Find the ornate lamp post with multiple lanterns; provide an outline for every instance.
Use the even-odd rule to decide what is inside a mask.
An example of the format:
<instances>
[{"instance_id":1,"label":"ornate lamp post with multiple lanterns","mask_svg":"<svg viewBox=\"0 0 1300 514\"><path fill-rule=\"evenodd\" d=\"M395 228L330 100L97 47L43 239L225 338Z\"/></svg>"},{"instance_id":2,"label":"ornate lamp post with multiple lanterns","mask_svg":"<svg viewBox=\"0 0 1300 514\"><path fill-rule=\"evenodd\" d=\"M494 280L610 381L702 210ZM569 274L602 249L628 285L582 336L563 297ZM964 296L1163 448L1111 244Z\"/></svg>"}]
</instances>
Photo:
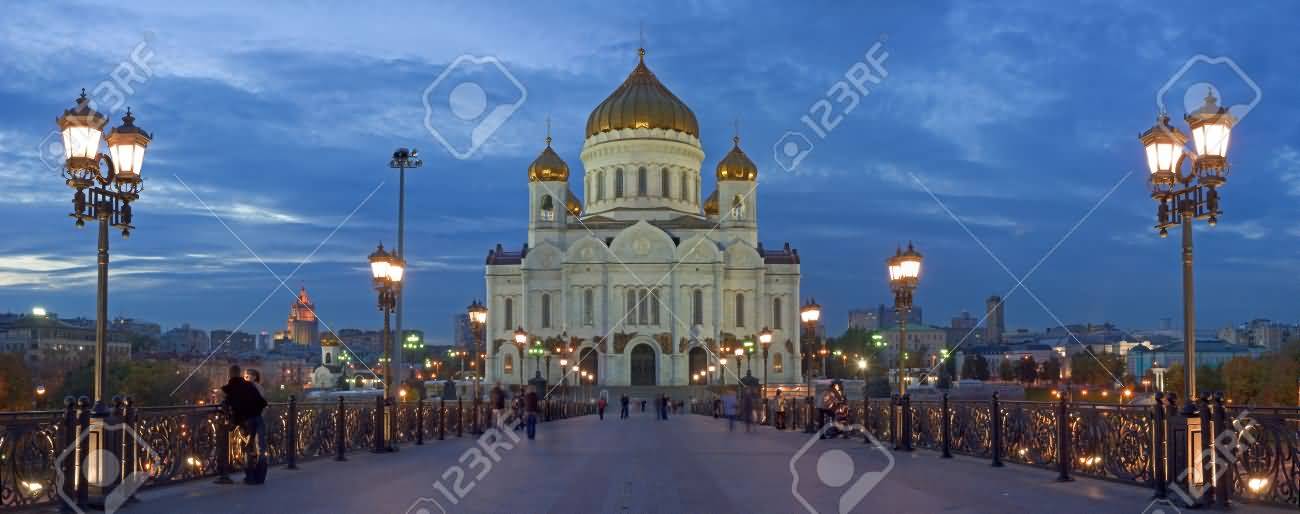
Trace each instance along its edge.
<instances>
[{"instance_id":1,"label":"ornate lamp post with multiple lanterns","mask_svg":"<svg viewBox=\"0 0 1300 514\"><path fill-rule=\"evenodd\" d=\"M383 413L385 407L393 402L393 365L392 361L393 337L390 327L390 317L396 307L405 271L405 262L401 257L387 252L381 243L373 253L368 256L374 285L378 295L378 309L383 312L382 344L383 348L383 398L378 404L377 416L382 422L382 429L376 430L376 451L385 451L393 449L387 443L392 441L393 419Z\"/></svg>"},{"instance_id":2,"label":"ornate lamp post with multiple lanterns","mask_svg":"<svg viewBox=\"0 0 1300 514\"><path fill-rule=\"evenodd\" d=\"M152 139L152 135L135 126L133 114L129 108L122 119L122 124L103 136L108 119L92 108L83 89L73 108L66 110L56 119L63 141L65 161L63 173L66 185L74 190L72 216L77 227L84 227L86 220L98 220L95 346L93 380L93 410L89 435L90 455L83 463L92 503L99 503L118 482L120 473L111 467L119 461L109 442L107 427L110 412L104 401L105 377L107 366L107 329L108 301L109 227L120 229L123 237L129 237L133 219L131 203L138 198L142 186L141 169L145 152ZM100 139L105 139L108 153L100 152Z\"/></svg>"},{"instance_id":3,"label":"ornate lamp post with multiple lanterns","mask_svg":"<svg viewBox=\"0 0 1300 514\"><path fill-rule=\"evenodd\" d=\"M906 365L905 356L907 348L907 334L906 330L907 320L913 305L913 292L918 285L921 270L922 256L915 249L910 241L906 251L898 249L895 255L887 259L890 286L895 296L895 312L899 338L897 379L898 383L898 395L906 395Z\"/></svg>"},{"instance_id":4,"label":"ornate lamp post with multiple lanterns","mask_svg":"<svg viewBox=\"0 0 1300 514\"><path fill-rule=\"evenodd\" d=\"M1189 466L1186 487L1204 483L1208 472L1196 456L1201 452L1203 433L1197 406L1195 315L1193 270L1193 220L1204 220L1211 226L1215 225L1221 213L1218 189L1225 183L1230 167L1226 157L1231 132L1237 120L1226 108L1218 105L1218 100L1210 89L1199 109L1184 116L1192 134L1195 152L1186 150L1187 137L1177 128L1171 125L1167 114L1159 113L1155 125L1140 135L1150 173L1151 198L1157 203L1155 227L1161 237L1167 237L1169 227L1182 226L1182 253L1184 356L1183 365L1184 383L1182 416L1187 418L1186 423L1177 423L1176 432L1185 432L1187 459L1170 455L1170 462L1180 462L1170 475L1176 475L1183 465ZM1185 173L1183 164L1186 158L1191 158L1190 170ZM1185 437L1181 434L1170 433L1170 441Z\"/></svg>"}]
</instances>

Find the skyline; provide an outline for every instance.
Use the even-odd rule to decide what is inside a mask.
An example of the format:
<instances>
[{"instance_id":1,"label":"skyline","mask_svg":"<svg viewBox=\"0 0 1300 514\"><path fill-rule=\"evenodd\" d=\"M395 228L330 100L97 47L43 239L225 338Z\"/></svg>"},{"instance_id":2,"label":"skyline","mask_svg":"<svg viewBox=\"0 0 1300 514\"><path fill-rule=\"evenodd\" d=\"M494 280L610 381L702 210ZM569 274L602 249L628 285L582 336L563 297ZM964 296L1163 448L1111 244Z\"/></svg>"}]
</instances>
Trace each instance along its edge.
<instances>
[{"instance_id":1,"label":"skyline","mask_svg":"<svg viewBox=\"0 0 1300 514\"><path fill-rule=\"evenodd\" d=\"M12 184L0 205L27 234L0 242L0 309L27 313L33 305L70 316L93 314L94 234L71 227L68 189L42 159L43 140L80 89L102 83L144 43L151 73L128 99L140 126L154 133L132 239L113 237L110 312L172 325L234 329L251 310L246 333L281 326L293 291L306 284L329 328L378 325L364 259L378 240L395 245L396 174L385 165L394 147L418 147L426 165L409 177L407 328L450 335L450 316L483 294L483 255L497 243L517 249L525 224L527 166L541 149L550 117L556 150L580 175L579 147L587 113L617 86L634 63L643 21L648 65L699 116L706 155L702 193L712 189L711 169L728 149L737 118L743 146L758 162L765 247L790 242L803 256L803 293L825 306L833 333L842 329L848 310L889 302L883 259L911 239L926 255L926 272L916 296L935 322L969 311L978 318L989 294L1007 296L1008 327L1046 327L1088 320L1142 328L1179 315L1177 242L1157 239L1137 134L1155 120L1154 93L1195 55L1228 56L1259 86L1264 98L1234 133L1232 181L1223 191L1226 216L1217 228L1196 228L1198 324L1207 329L1258 317L1295 321L1287 302L1300 287L1276 276L1297 270L1298 236L1277 217L1300 192L1300 155L1286 116L1300 108L1284 81L1295 66L1278 57L1297 51L1279 15L1262 24L1245 9L1226 13L1201 34L1180 30L1205 24L1192 16L1116 4L1095 14L1027 3L1008 8L874 7L857 13L758 6L731 25L717 25L727 7L692 3L682 10L615 13L522 8L513 20L486 16L475 7L407 8L421 30L387 30L379 13L321 14L262 5L260 15L230 6L190 15L162 3L100 12L34 4L3 22L1 63L16 79L0 85L0 174ZM527 101L469 160L458 160L424 129L421 93L461 53L496 56L528 91ZM887 75L790 173L782 169L768 149L787 131L805 129L799 118L876 42L883 42ZM1016 283L980 246L985 245L1019 277L1071 232L1026 283L1051 313L1022 291L1006 294ZM75 35L124 24L141 34L105 47ZM797 42L761 35L794 27L836 35ZM1187 79L1188 84L1213 81L1227 104L1247 93L1218 76ZM283 289L260 261L284 278L346 219ZM79 22L51 29L35 22L56 13ZM221 29L196 24L201 17L222 19ZM969 226L976 240L948 215L949 210ZM1179 119L1183 94L1168 110ZM990 29L977 34L963 30L972 23ZM1270 35L1276 44L1247 46ZM122 112L100 108L116 123Z\"/></svg>"}]
</instances>

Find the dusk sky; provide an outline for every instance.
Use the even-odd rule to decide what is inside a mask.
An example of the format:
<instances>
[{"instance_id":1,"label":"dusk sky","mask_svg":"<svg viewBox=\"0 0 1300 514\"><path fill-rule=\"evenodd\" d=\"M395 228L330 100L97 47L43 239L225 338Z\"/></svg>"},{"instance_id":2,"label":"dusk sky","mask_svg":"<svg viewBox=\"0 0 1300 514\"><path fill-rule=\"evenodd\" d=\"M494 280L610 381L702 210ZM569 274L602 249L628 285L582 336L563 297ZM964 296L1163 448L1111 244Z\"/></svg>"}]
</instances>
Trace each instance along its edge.
<instances>
[{"instance_id":1,"label":"dusk sky","mask_svg":"<svg viewBox=\"0 0 1300 514\"><path fill-rule=\"evenodd\" d=\"M1162 103L1181 128L1183 112L1199 105L1207 83L1243 118L1234 131L1219 226L1196 225L1197 321L1204 329L1261 317L1296 322L1300 240L1294 207L1300 195L1300 141L1297 137L1300 5L1283 2L1248 7L1217 3L1058 2L866 2L852 8L836 3L513 3L407 4L325 3L312 7L234 1L206 7L175 1L112 3L18 2L0 18L0 208L7 227L0 241L0 311L26 311L38 304L65 317L94 316L95 230L75 230L51 135L56 118L85 87L115 126L128 104L154 138L143 167L144 190L135 206L136 229L126 241L113 232L110 314L212 329L281 330L296 289L306 285L327 328L377 327L381 321L364 261L377 242L395 243L398 175L386 165L395 147L417 147L425 166L407 175L407 327L425 330L432 342L451 339L451 316L484 294L484 257L497 242L516 250L526 241L527 167L542 148L550 116L555 149L573 169L569 184L582 195L580 149L587 116L633 70L643 24L647 66L698 116L705 153L703 195L713 190L714 167L730 146L737 119L742 146L759 166L760 237L769 248L789 242L802 256L802 294L823 304L831 333L843 330L848 309L891 302L883 262L898 244L913 240L927 260L916 300L930 324L944 325L964 309L980 317L987 295L1009 293L1021 275L1036 270L1006 301L1007 326L1042 330L1058 322L1113 322L1128 328L1155 328L1163 317L1181 323L1178 233L1158 239L1138 134L1151 126ZM466 160L453 155L426 127L426 90L443 74L447 84L477 80L490 107L523 100ZM886 75L848 113L834 86L878 43ZM791 130L805 134L813 146L791 172L775 160L774 147ZM438 124L459 108L433 92L431 120L453 146L467 140L468 129ZM820 118L824 98L842 120L821 138L800 117ZM497 58L503 67L449 67L461 55Z\"/></svg>"}]
</instances>

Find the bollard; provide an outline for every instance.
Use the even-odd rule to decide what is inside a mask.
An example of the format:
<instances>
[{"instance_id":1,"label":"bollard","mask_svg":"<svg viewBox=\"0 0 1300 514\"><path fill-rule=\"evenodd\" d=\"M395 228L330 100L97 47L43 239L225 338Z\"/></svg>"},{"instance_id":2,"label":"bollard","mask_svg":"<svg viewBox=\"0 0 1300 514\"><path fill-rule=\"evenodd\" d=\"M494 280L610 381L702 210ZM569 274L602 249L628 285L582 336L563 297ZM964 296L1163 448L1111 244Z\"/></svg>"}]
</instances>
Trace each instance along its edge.
<instances>
[{"instance_id":1,"label":"bollard","mask_svg":"<svg viewBox=\"0 0 1300 514\"><path fill-rule=\"evenodd\" d=\"M1152 428L1153 450L1153 476L1154 498L1161 499L1167 498L1167 464L1165 460L1165 439L1166 435L1165 416L1165 394L1159 391L1155 395L1155 404L1152 412L1153 422Z\"/></svg>"},{"instance_id":2,"label":"bollard","mask_svg":"<svg viewBox=\"0 0 1300 514\"><path fill-rule=\"evenodd\" d=\"M1178 480L1177 487L1181 487L1183 491L1191 491L1188 481L1191 475L1187 467L1188 463L1186 450L1187 438L1187 419L1181 414L1181 410L1178 406L1178 396L1171 392L1166 395L1167 401L1165 417L1166 434L1165 441L1166 445L1165 456L1165 462L1172 465L1172 467L1166 467L1167 476L1171 482Z\"/></svg>"},{"instance_id":3,"label":"bollard","mask_svg":"<svg viewBox=\"0 0 1300 514\"><path fill-rule=\"evenodd\" d=\"M1214 405L1214 429L1216 434L1220 434L1214 439L1216 443L1223 434L1230 434L1233 440L1237 440L1234 426L1228 421L1222 392L1216 392L1213 397ZM1232 482L1230 473L1226 472L1220 473L1215 469L1215 499L1218 507L1223 510L1231 508ZM1233 466L1237 461L1239 449L1234 445L1226 450L1227 454L1222 453L1218 454L1219 464L1225 466Z\"/></svg>"},{"instance_id":4,"label":"bollard","mask_svg":"<svg viewBox=\"0 0 1300 514\"><path fill-rule=\"evenodd\" d=\"M809 391L809 396L806 397L805 402L805 411L807 416L805 420L805 433L810 434L815 433L817 430L813 424L812 414L814 406L813 404L814 400L811 391Z\"/></svg>"},{"instance_id":5,"label":"bollard","mask_svg":"<svg viewBox=\"0 0 1300 514\"><path fill-rule=\"evenodd\" d=\"M1071 462L1072 458L1071 437L1069 426L1069 419L1068 400L1069 390L1065 389L1061 392L1057 407L1057 420L1056 435L1058 452L1057 459L1058 476L1056 482L1068 482L1073 480L1070 475Z\"/></svg>"},{"instance_id":6,"label":"bollard","mask_svg":"<svg viewBox=\"0 0 1300 514\"><path fill-rule=\"evenodd\" d=\"M1002 467L1001 454L1002 444L1001 421L1002 415L1000 410L998 393L995 390L992 395L991 404L991 432L992 436L991 445L992 460L991 467Z\"/></svg>"},{"instance_id":7,"label":"bollard","mask_svg":"<svg viewBox=\"0 0 1300 514\"><path fill-rule=\"evenodd\" d=\"M445 419L446 413L445 404L445 400L439 399L438 416L438 440L444 440L445 436L446 424Z\"/></svg>"},{"instance_id":8,"label":"bollard","mask_svg":"<svg viewBox=\"0 0 1300 514\"><path fill-rule=\"evenodd\" d=\"M1201 445L1197 452L1196 459L1196 465L1201 470L1203 481L1201 504L1208 506L1214 504L1217 491L1214 487L1214 481L1203 477L1213 477L1214 472L1212 458L1215 452L1214 445L1215 441L1213 429L1211 425L1212 415L1209 403L1209 394L1202 391L1198 403L1201 432Z\"/></svg>"},{"instance_id":9,"label":"bollard","mask_svg":"<svg viewBox=\"0 0 1300 514\"><path fill-rule=\"evenodd\" d=\"M293 470L298 469L296 464L298 449L298 437L297 433L298 425L298 411L296 399L295 395L290 395L288 405L287 420L286 420L284 448L287 462L286 469Z\"/></svg>"},{"instance_id":10,"label":"bollard","mask_svg":"<svg viewBox=\"0 0 1300 514\"><path fill-rule=\"evenodd\" d=\"M228 407L224 404L214 412L217 420L217 432L218 438L216 452L216 457L217 477L214 483L219 484L232 484L233 482L229 476L231 444L230 437L232 420L228 414Z\"/></svg>"},{"instance_id":11,"label":"bollard","mask_svg":"<svg viewBox=\"0 0 1300 514\"><path fill-rule=\"evenodd\" d=\"M122 452L122 477L129 477L139 469L138 459L139 443L135 437L123 437ZM122 412L122 423L132 434L135 429L135 418L137 414L132 397L126 395L123 399ZM138 501L132 493L126 500L133 503Z\"/></svg>"},{"instance_id":12,"label":"bollard","mask_svg":"<svg viewBox=\"0 0 1300 514\"><path fill-rule=\"evenodd\" d=\"M77 422L78 426L78 435L88 432L91 415L92 403L88 397L84 396L79 398L78 405L80 409ZM88 503L88 485L87 480L77 480L76 497L78 506L85 505ZM78 461L82 461L88 457L90 452L89 443L89 437L80 438L80 444L77 453L79 457Z\"/></svg>"},{"instance_id":13,"label":"bollard","mask_svg":"<svg viewBox=\"0 0 1300 514\"><path fill-rule=\"evenodd\" d=\"M950 452L951 440L951 413L949 401L949 396L946 391L942 396L941 419L942 454L940 458L949 459L954 458Z\"/></svg>"},{"instance_id":14,"label":"bollard","mask_svg":"<svg viewBox=\"0 0 1300 514\"><path fill-rule=\"evenodd\" d=\"M417 417L416 445L424 445L424 421L425 417L424 398L422 397L417 399L416 411Z\"/></svg>"},{"instance_id":15,"label":"bollard","mask_svg":"<svg viewBox=\"0 0 1300 514\"><path fill-rule=\"evenodd\" d=\"M61 428L62 432L62 451L69 452L67 457L63 459L61 472L63 477L62 489L64 498L76 498L76 484L75 465L77 461L77 451L73 449L69 450L76 442L78 429L76 408L77 402L73 397L67 396L64 400L65 410ZM60 511L67 513L80 511L75 505L69 504L66 499L60 503Z\"/></svg>"},{"instance_id":16,"label":"bollard","mask_svg":"<svg viewBox=\"0 0 1300 514\"><path fill-rule=\"evenodd\" d=\"M335 461L346 461L345 450L346 440L345 436L346 426L346 412L343 398L339 397L337 405L335 435L336 452Z\"/></svg>"},{"instance_id":17,"label":"bollard","mask_svg":"<svg viewBox=\"0 0 1300 514\"><path fill-rule=\"evenodd\" d=\"M464 421L463 412L463 402L461 399L457 399L457 437L463 437L463 419Z\"/></svg>"}]
</instances>

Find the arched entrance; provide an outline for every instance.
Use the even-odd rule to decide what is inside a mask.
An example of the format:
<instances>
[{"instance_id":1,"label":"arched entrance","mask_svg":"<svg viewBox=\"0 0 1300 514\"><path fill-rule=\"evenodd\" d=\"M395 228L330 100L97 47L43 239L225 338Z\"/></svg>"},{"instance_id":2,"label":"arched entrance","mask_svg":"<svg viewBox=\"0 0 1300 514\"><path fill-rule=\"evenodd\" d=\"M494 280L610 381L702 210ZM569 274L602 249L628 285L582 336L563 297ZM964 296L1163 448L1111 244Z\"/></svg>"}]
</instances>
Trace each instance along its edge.
<instances>
[{"instance_id":1,"label":"arched entrance","mask_svg":"<svg viewBox=\"0 0 1300 514\"><path fill-rule=\"evenodd\" d=\"M702 347L696 346L690 350L688 354L689 370L690 376L693 384L704 384L708 382L707 377L707 373L708 358L707 353ZM702 376L706 377L705 379L696 379L695 376Z\"/></svg>"},{"instance_id":2,"label":"arched entrance","mask_svg":"<svg viewBox=\"0 0 1300 514\"><path fill-rule=\"evenodd\" d=\"M579 363L580 371L586 371L588 377L583 379L579 373L578 379L584 384L597 384L601 383L598 376L599 362L599 353L594 349L589 347L582 349L579 353Z\"/></svg>"},{"instance_id":3,"label":"arched entrance","mask_svg":"<svg viewBox=\"0 0 1300 514\"><path fill-rule=\"evenodd\" d=\"M630 385L637 386L656 385L656 352L647 344L639 344L632 349L630 356Z\"/></svg>"}]
</instances>

